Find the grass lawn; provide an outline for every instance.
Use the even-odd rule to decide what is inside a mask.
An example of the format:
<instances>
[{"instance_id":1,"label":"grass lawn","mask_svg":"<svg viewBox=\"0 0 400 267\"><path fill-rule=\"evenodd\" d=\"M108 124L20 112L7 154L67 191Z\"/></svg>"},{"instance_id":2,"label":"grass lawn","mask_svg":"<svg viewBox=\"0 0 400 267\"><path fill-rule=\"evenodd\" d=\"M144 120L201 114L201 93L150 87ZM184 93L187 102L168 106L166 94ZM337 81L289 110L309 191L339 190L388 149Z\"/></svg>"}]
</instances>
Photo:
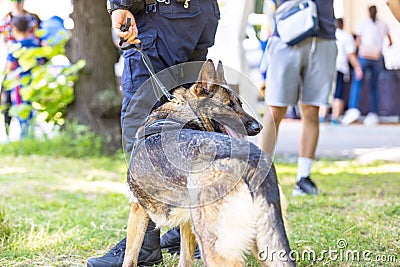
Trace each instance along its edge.
<instances>
[{"instance_id":1,"label":"grass lawn","mask_svg":"<svg viewBox=\"0 0 400 267\"><path fill-rule=\"evenodd\" d=\"M43 156L1 156L0 175L0 266L84 266L87 258L105 253L118 241L124 237L128 211L128 202L125 192L126 167L123 159L107 158L91 158L79 159ZM315 163L313 176L323 194L315 197L291 197L296 169L294 164L277 163L277 169L281 184L286 195L288 204L287 218L289 225L288 233L294 256L298 257L298 266L400 266L400 164L388 163L376 163L362 166L352 161L322 161ZM165 266L176 266L177 259L165 254ZM347 260L345 255L349 258L361 257L359 262ZM248 265L257 266L255 259L250 259ZM396 258L397 263L390 262ZM201 261L195 265L201 266Z\"/></svg>"}]
</instances>

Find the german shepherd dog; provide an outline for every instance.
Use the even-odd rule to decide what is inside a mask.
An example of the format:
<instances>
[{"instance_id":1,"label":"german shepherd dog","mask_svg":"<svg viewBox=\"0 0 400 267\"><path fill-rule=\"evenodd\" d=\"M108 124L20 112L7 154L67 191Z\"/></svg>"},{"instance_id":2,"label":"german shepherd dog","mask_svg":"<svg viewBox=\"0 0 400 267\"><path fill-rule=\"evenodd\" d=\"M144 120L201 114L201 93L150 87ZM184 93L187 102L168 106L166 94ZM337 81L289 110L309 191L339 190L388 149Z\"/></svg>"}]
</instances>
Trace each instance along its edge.
<instances>
[{"instance_id":1,"label":"german shepherd dog","mask_svg":"<svg viewBox=\"0 0 400 267\"><path fill-rule=\"evenodd\" d=\"M255 119L243 110L241 101L235 93L228 89L224 76L224 70L220 61L216 70L213 62L209 60L203 64L198 81L188 89L182 87L173 91L174 101L167 102L154 110L148 117L145 127L140 132L130 162L128 180L128 184L134 199L131 204L127 230L127 244L123 266L137 266L138 256L150 218L159 226L180 227L181 243L179 266L192 266L194 262L194 253L197 241L205 265L222 267L231 266L243 266L245 262L244 254L253 252L263 266L296 266L289 258L290 248L283 221L280 200L280 193L275 169L270 157L253 144L242 137L244 135L255 135L260 132L261 126ZM260 260L260 252L265 257L268 252L279 254L279 258Z\"/></svg>"}]
</instances>

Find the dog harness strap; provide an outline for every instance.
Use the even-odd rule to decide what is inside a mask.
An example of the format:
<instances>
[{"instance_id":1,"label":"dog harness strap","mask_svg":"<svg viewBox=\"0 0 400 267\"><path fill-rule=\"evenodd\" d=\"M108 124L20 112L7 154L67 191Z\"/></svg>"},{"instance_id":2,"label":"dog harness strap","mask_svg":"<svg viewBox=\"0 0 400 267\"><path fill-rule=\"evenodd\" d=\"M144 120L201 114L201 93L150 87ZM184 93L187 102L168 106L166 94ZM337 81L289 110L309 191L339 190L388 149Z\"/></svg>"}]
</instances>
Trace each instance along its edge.
<instances>
[{"instance_id":1,"label":"dog harness strap","mask_svg":"<svg viewBox=\"0 0 400 267\"><path fill-rule=\"evenodd\" d=\"M143 128L137 133L138 141L139 142L152 135L158 134L165 131L169 131L183 129L184 125L181 123L168 119L159 119L147 125Z\"/></svg>"}]
</instances>

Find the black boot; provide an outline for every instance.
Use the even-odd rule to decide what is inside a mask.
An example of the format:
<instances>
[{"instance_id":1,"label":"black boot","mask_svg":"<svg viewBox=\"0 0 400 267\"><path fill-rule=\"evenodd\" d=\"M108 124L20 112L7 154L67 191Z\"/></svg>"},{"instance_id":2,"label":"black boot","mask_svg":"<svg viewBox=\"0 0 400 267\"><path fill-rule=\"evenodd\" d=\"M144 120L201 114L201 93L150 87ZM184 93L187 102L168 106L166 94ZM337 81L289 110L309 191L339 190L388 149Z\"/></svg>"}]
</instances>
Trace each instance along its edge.
<instances>
[{"instance_id":1,"label":"black boot","mask_svg":"<svg viewBox=\"0 0 400 267\"><path fill-rule=\"evenodd\" d=\"M142 246L139 253L138 262L138 266L151 266L160 264L162 261L162 256L160 248L160 230L155 228L155 224L150 219L144 238ZM101 257L95 258L90 258L87 263L87 267L121 267L123 263L126 246L126 238L121 241L105 255Z\"/></svg>"},{"instance_id":2,"label":"black boot","mask_svg":"<svg viewBox=\"0 0 400 267\"><path fill-rule=\"evenodd\" d=\"M180 229L181 228L177 227L171 229L161 237L161 243L160 241L161 248L162 250L166 250L171 254L180 254ZM201 258L201 255L198 246L196 246L196 251L195 249L194 257L197 259Z\"/></svg>"}]
</instances>

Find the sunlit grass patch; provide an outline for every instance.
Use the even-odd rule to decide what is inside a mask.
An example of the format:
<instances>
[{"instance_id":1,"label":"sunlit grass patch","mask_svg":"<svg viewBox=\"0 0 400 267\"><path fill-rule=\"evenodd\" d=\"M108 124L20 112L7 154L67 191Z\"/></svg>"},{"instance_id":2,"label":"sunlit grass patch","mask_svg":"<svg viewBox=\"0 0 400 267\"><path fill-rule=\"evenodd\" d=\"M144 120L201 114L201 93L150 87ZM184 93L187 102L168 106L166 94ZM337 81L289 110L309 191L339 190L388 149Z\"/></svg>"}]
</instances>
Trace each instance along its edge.
<instances>
[{"instance_id":1,"label":"sunlit grass patch","mask_svg":"<svg viewBox=\"0 0 400 267\"><path fill-rule=\"evenodd\" d=\"M0 266L85 266L87 258L104 254L125 236L126 226L129 207L125 184L127 167L123 159L118 160L106 157L91 157L83 159L33 155L31 156L4 156L0 168ZM280 181L288 203L288 234L292 249L299 252L311 250L318 254L329 248L337 249L337 241L346 240L348 249L361 251L370 250L375 255L400 255L400 185L399 164L378 162L366 165L362 165L354 161L329 161L323 160L315 162L312 177L319 187L321 194L313 197L293 197L292 192L296 174L296 164L278 163L276 167ZM399 266L388 261L384 264L361 262L357 264L325 258L320 261L299 260L297 266ZM179 259L164 252L165 267L176 266ZM255 257L250 257L246 266L258 266ZM203 266L202 261L196 261L195 266Z\"/></svg>"}]
</instances>

